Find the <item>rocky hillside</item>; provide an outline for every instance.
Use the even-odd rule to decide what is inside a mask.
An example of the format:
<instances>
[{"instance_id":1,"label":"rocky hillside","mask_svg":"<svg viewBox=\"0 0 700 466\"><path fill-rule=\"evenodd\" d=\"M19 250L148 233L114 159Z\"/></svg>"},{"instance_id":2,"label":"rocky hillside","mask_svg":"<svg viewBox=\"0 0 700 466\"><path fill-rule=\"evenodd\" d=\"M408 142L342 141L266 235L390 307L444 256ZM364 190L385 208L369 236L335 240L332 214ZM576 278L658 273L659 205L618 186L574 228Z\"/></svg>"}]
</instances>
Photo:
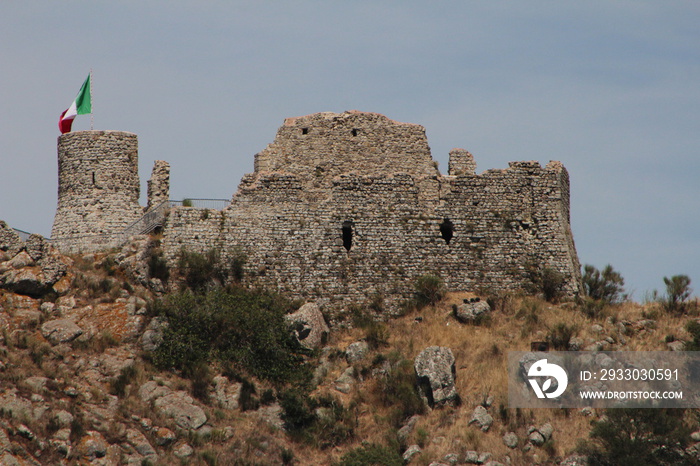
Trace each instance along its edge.
<instances>
[{"instance_id":1,"label":"rocky hillside","mask_svg":"<svg viewBox=\"0 0 700 466\"><path fill-rule=\"evenodd\" d=\"M592 428L606 421L605 413L592 410L517 410L508 408L505 362L509 350L529 350L532 341L542 341L560 349L651 350L680 349L694 338L688 329L689 314L668 316L654 303L643 305L628 302L616 305L552 304L535 297L507 295L445 294L438 288L417 288L417 300L407 304L404 316L381 324L372 318L382 307L382 296L372 296L352 309L344 327L329 329L320 310L312 303L291 302L261 290L244 290L235 284L236 272L206 268L212 261L182 263L183 270L165 270L159 260L157 238L141 238L120 251L98 254L62 256L38 235L23 243L0 227L0 398L0 465L96 464L311 465L406 464L551 464L582 465L606 445L589 436ZM697 419L689 412L682 420L689 429L673 448L690 465L697 460Z\"/></svg>"}]
</instances>

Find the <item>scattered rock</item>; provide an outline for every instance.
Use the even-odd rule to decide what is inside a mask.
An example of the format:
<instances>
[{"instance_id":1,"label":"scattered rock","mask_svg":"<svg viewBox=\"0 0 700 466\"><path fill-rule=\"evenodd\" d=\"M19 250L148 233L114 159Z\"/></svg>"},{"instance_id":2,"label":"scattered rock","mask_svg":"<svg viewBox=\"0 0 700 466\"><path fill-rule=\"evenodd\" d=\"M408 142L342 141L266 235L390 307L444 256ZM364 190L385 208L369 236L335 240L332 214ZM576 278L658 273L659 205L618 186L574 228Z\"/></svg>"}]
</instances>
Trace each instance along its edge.
<instances>
[{"instance_id":1,"label":"scattered rock","mask_svg":"<svg viewBox=\"0 0 700 466\"><path fill-rule=\"evenodd\" d=\"M414 415L400 428L397 434L399 441L404 442L409 436L412 432L417 422L421 416L419 415Z\"/></svg>"},{"instance_id":2,"label":"scattered rock","mask_svg":"<svg viewBox=\"0 0 700 466\"><path fill-rule=\"evenodd\" d=\"M334 388L338 391L342 393L347 394L350 392L355 381L354 376L354 368L348 367L343 373L335 382Z\"/></svg>"},{"instance_id":3,"label":"scattered rock","mask_svg":"<svg viewBox=\"0 0 700 466\"><path fill-rule=\"evenodd\" d=\"M493 423L493 418L487 411L483 406L477 406L474 411L470 420L468 424L476 423L484 432L488 431Z\"/></svg>"},{"instance_id":4,"label":"scattered rock","mask_svg":"<svg viewBox=\"0 0 700 466\"><path fill-rule=\"evenodd\" d=\"M282 410L281 406L277 403L270 404L272 405L262 407L258 410L258 414L260 417L261 421L275 428L280 429L284 428L284 424L281 418Z\"/></svg>"},{"instance_id":5,"label":"scattered rock","mask_svg":"<svg viewBox=\"0 0 700 466\"><path fill-rule=\"evenodd\" d=\"M143 350L151 352L157 349L163 341L163 337L165 330L168 326L167 320L163 317L154 317L149 323L143 333L140 340Z\"/></svg>"},{"instance_id":6,"label":"scattered rock","mask_svg":"<svg viewBox=\"0 0 700 466\"><path fill-rule=\"evenodd\" d=\"M544 444L545 443L545 439L543 435L539 432L535 430L535 431L531 432L529 436L529 442L536 446L540 446Z\"/></svg>"},{"instance_id":7,"label":"scattered rock","mask_svg":"<svg viewBox=\"0 0 700 466\"><path fill-rule=\"evenodd\" d=\"M171 393L172 391L170 388L162 384L157 381L148 381L141 386L139 390L139 395L142 401L146 402L153 400Z\"/></svg>"},{"instance_id":8,"label":"scattered rock","mask_svg":"<svg viewBox=\"0 0 700 466\"><path fill-rule=\"evenodd\" d=\"M577 454L572 454L563 460L560 464L560 466L586 466L589 464L588 457Z\"/></svg>"},{"instance_id":9,"label":"scattered rock","mask_svg":"<svg viewBox=\"0 0 700 466\"><path fill-rule=\"evenodd\" d=\"M156 451L148 441L144 434L139 431L135 429L128 429L126 432L126 439L129 444L141 455L147 457L152 457L156 456Z\"/></svg>"},{"instance_id":10,"label":"scattered rock","mask_svg":"<svg viewBox=\"0 0 700 466\"><path fill-rule=\"evenodd\" d=\"M448 453L443 457L442 461L447 464L451 466L458 464L459 460L457 454L452 453Z\"/></svg>"},{"instance_id":11,"label":"scattered rock","mask_svg":"<svg viewBox=\"0 0 700 466\"><path fill-rule=\"evenodd\" d=\"M457 306L454 312L456 318L463 323L478 323L492 312L491 308L486 301L479 301L477 302L467 302Z\"/></svg>"},{"instance_id":12,"label":"scattered rock","mask_svg":"<svg viewBox=\"0 0 700 466\"><path fill-rule=\"evenodd\" d=\"M459 397L455 387L455 379L456 373L454 357L450 348L436 346L432 346L423 350L416 358L414 364L415 369L422 394L430 406L438 406L447 403L455 403Z\"/></svg>"},{"instance_id":13,"label":"scattered rock","mask_svg":"<svg viewBox=\"0 0 700 466\"><path fill-rule=\"evenodd\" d=\"M667 347L672 351L683 351L685 347L685 342L678 340L677 340L667 343Z\"/></svg>"},{"instance_id":14,"label":"scattered rock","mask_svg":"<svg viewBox=\"0 0 700 466\"><path fill-rule=\"evenodd\" d=\"M409 446L403 454L403 459L405 463L410 463L411 460L416 456L420 454L422 450L419 446L414 444L414 445Z\"/></svg>"},{"instance_id":15,"label":"scattered rock","mask_svg":"<svg viewBox=\"0 0 700 466\"><path fill-rule=\"evenodd\" d=\"M585 343L583 339L579 337L572 337L569 341L568 346L568 350L571 351L581 351L584 346Z\"/></svg>"},{"instance_id":16,"label":"scattered rock","mask_svg":"<svg viewBox=\"0 0 700 466\"><path fill-rule=\"evenodd\" d=\"M77 447L77 451L79 455L86 458L91 461L97 458L103 458L106 454L108 445L102 434L96 431L88 431L86 435L82 437Z\"/></svg>"},{"instance_id":17,"label":"scattered rock","mask_svg":"<svg viewBox=\"0 0 700 466\"><path fill-rule=\"evenodd\" d=\"M349 364L353 364L365 358L369 351L369 346L367 342L363 341L358 341L349 345L345 350L346 358Z\"/></svg>"},{"instance_id":18,"label":"scattered rock","mask_svg":"<svg viewBox=\"0 0 700 466\"><path fill-rule=\"evenodd\" d=\"M20 424L17 429L17 434L29 440L33 440L35 438L35 434L25 425L24 424Z\"/></svg>"},{"instance_id":19,"label":"scattered rock","mask_svg":"<svg viewBox=\"0 0 700 466\"><path fill-rule=\"evenodd\" d=\"M54 345L61 343L66 343L72 341L83 334L83 330L72 320L68 319L58 319L44 323L41 328L42 335Z\"/></svg>"},{"instance_id":20,"label":"scattered rock","mask_svg":"<svg viewBox=\"0 0 700 466\"><path fill-rule=\"evenodd\" d=\"M513 432L507 432L503 437L504 444L508 447L512 449L513 449L517 448L519 439L518 439L517 435Z\"/></svg>"},{"instance_id":21,"label":"scattered rock","mask_svg":"<svg viewBox=\"0 0 700 466\"><path fill-rule=\"evenodd\" d=\"M173 449L173 453L176 457L181 458L186 458L190 456L194 453L194 450L190 445L186 443L181 443L183 444L178 445L174 448Z\"/></svg>"},{"instance_id":22,"label":"scattered rock","mask_svg":"<svg viewBox=\"0 0 700 466\"><path fill-rule=\"evenodd\" d=\"M537 430L543 435L545 441L547 441L552 437L554 430L553 426L549 423L547 423L543 425Z\"/></svg>"},{"instance_id":23,"label":"scattered rock","mask_svg":"<svg viewBox=\"0 0 700 466\"><path fill-rule=\"evenodd\" d=\"M207 416L201 408L194 404L194 400L185 391L174 391L155 400L155 407L164 414L174 419L178 426L187 430L195 430L202 426L207 420Z\"/></svg>"},{"instance_id":24,"label":"scattered rock","mask_svg":"<svg viewBox=\"0 0 700 466\"><path fill-rule=\"evenodd\" d=\"M317 304L313 303L304 304L297 312L285 316L300 344L310 349L317 348L324 344L328 337L330 330Z\"/></svg>"},{"instance_id":25,"label":"scattered rock","mask_svg":"<svg viewBox=\"0 0 700 466\"><path fill-rule=\"evenodd\" d=\"M465 454L464 462L468 464L479 464L479 453L476 451L467 451Z\"/></svg>"},{"instance_id":26,"label":"scattered rock","mask_svg":"<svg viewBox=\"0 0 700 466\"><path fill-rule=\"evenodd\" d=\"M56 422L59 427L64 428L69 427L74 420L74 416L66 410L60 410L55 413L54 417Z\"/></svg>"},{"instance_id":27,"label":"scattered rock","mask_svg":"<svg viewBox=\"0 0 700 466\"><path fill-rule=\"evenodd\" d=\"M47 377L36 376L32 376L24 380L24 383L35 393L40 393L44 391L46 387L46 385L49 380Z\"/></svg>"},{"instance_id":28,"label":"scattered rock","mask_svg":"<svg viewBox=\"0 0 700 466\"><path fill-rule=\"evenodd\" d=\"M222 408L227 409L238 409L239 405L239 400L242 387L242 384L238 383L231 383L227 377L223 376L218 376L213 378L212 383L213 390L212 397L215 402Z\"/></svg>"},{"instance_id":29,"label":"scattered rock","mask_svg":"<svg viewBox=\"0 0 700 466\"><path fill-rule=\"evenodd\" d=\"M594 333L601 333L605 330L604 329L600 324L594 324L590 326L590 331Z\"/></svg>"}]
</instances>

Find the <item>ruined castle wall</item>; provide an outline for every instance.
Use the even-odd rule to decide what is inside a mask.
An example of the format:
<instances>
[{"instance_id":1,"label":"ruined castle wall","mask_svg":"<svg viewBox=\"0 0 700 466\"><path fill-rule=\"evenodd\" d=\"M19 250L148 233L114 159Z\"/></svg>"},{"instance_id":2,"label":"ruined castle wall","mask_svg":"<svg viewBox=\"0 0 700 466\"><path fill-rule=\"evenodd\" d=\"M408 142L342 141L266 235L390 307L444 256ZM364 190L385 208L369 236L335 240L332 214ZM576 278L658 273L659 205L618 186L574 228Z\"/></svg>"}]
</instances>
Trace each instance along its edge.
<instances>
[{"instance_id":1,"label":"ruined castle wall","mask_svg":"<svg viewBox=\"0 0 700 466\"><path fill-rule=\"evenodd\" d=\"M512 162L508 168L476 174L473 156L460 148L450 153L450 176L441 176L434 167L422 127L397 123L379 115L354 112L342 114L318 114L285 121L273 144L256 156L256 172L244 176L230 206L215 216L201 209L179 208L173 210L164 229L163 249L172 264L183 247L201 252L217 247L225 257L232 251L242 251L247 255L246 279L250 284L273 287L293 297L316 301L337 318L352 304L382 303L386 315L399 311L402 302L413 296L415 279L428 273L441 276L450 290L492 292L521 290L531 282L532 273L547 267L559 271L565 278L565 292L571 297L581 292L580 270L569 223L569 177L562 164L553 161L543 169L538 162ZM443 238L440 225L448 218L454 233L449 243Z\"/></svg>"},{"instance_id":2,"label":"ruined castle wall","mask_svg":"<svg viewBox=\"0 0 700 466\"><path fill-rule=\"evenodd\" d=\"M52 231L52 239L63 250L87 249L109 244L110 237L141 217L142 209L139 205L138 148L137 136L131 133L115 131L82 131L63 134L58 138L58 167L59 177L58 204Z\"/></svg>"},{"instance_id":3,"label":"ruined castle wall","mask_svg":"<svg viewBox=\"0 0 700 466\"><path fill-rule=\"evenodd\" d=\"M567 293L579 293L580 279L574 266L560 209L561 172L542 168L536 163L477 175L429 179L439 185L434 198L426 198L419 187L427 181L404 174L385 176L346 175L335 178L326 199L309 199L300 188L301 182L291 175L248 176L242 183L231 207L223 211L218 223L203 219L196 209L177 209L171 214L163 243L172 261L182 246L203 252L212 247L219 247L225 255L227 249L242 249L247 255L246 273L250 284L272 286L289 295L319 302L331 313L339 314L351 304L367 304L368 300L382 299L388 313L399 311L401 302L411 297L415 278L428 273L439 274L452 291L494 291L519 290L528 282L529 266L548 266L567 276ZM439 225L448 216L454 224L454 236L448 245L441 236ZM352 222L352 244L349 252L343 245L342 226L347 221Z\"/></svg>"}]
</instances>

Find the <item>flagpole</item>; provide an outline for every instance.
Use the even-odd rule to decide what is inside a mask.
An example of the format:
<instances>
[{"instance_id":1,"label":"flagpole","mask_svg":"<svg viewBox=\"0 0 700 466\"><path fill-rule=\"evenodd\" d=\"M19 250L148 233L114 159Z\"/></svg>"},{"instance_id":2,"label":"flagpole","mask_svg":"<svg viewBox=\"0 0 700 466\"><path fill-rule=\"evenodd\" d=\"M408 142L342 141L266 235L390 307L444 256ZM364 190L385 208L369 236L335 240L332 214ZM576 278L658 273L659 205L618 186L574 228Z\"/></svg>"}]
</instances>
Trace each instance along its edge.
<instances>
[{"instance_id":1,"label":"flagpole","mask_svg":"<svg viewBox=\"0 0 700 466\"><path fill-rule=\"evenodd\" d=\"M93 90L93 71L91 67L90 72L90 90L91 112L91 130L95 129L94 128L94 111Z\"/></svg>"}]
</instances>

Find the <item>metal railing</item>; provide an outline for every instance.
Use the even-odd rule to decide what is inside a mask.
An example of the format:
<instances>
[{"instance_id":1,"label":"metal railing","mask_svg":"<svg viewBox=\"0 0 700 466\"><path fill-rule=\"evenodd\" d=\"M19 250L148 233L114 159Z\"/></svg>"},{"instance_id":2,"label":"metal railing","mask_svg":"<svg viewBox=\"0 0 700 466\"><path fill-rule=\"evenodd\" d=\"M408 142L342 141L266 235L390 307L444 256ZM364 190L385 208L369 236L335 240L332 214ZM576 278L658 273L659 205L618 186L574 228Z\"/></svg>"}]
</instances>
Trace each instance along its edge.
<instances>
[{"instance_id":1,"label":"metal railing","mask_svg":"<svg viewBox=\"0 0 700 466\"><path fill-rule=\"evenodd\" d=\"M14 228L11 229L19 236L22 241L26 241L28 239L31 234L31 233L21 230Z\"/></svg>"},{"instance_id":2,"label":"metal railing","mask_svg":"<svg viewBox=\"0 0 700 466\"><path fill-rule=\"evenodd\" d=\"M171 206L176 206L189 207L222 210L230 205L231 201L228 199L213 199L191 198L187 198L180 201L176 201L170 200Z\"/></svg>"}]
</instances>

